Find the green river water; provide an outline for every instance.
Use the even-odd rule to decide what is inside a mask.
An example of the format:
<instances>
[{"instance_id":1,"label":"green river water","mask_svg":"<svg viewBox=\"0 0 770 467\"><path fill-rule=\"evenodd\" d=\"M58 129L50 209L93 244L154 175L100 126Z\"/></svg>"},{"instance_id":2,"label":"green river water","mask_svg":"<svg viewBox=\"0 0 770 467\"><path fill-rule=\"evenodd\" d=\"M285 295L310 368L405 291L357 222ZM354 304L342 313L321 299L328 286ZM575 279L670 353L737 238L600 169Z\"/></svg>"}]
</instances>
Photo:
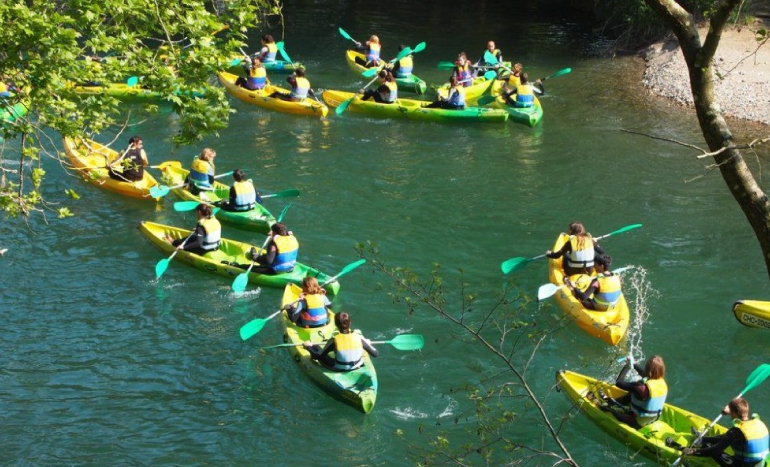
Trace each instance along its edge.
<instances>
[{"instance_id":1,"label":"green river water","mask_svg":"<svg viewBox=\"0 0 770 467\"><path fill-rule=\"evenodd\" d=\"M618 267L632 264L639 267L625 282L633 313L646 312L645 326L633 330L634 341L644 355L660 354L667 360L671 402L711 418L743 387L747 374L766 359L768 333L743 327L732 317L731 304L741 298L767 299L767 275L755 237L717 172L684 147L619 131L626 129L703 145L693 112L651 96L640 85L643 64L633 59L591 59L591 38L574 23L554 13L528 6L510 21L506 2L476 2L460 7L447 2L392 2L371 13L365 3L295 1L286 4L285 50L305 65L315 88L355 90L363 83L346 68L343 55L349 43L336 32L339 25L359 40L379 33L387 57L399 42L429 44L416 58L416 73L434 85L448 78L434 66L464 50L475 59L492 37L508 58L523 62L531 76L540 77L570 66L573 73L547 81L543 123L534 129L515 124L458 125L370 119L349 115L322 120L271 113L236 102L229 129L200 145L173 150L168 138L176 126L173 113L145 117L140 107L126 106L141 123L129 132L142 135L152 164L171 159L187 162L206 145L216 148L219 172L242 167L264 190L301 189L285 220L301 241L301 260L331 274L357 259L355 243L373 241L389 265L408 267L425 277L437 261L449 289L459 283L458 267L463 269L468 292L479 294L478 310L488 308L509 280L531 296L548 280L544 260L504 277L499 262L511 257L541 255L571 220L582 220L596 236L639 222L644 227L603 241ZM254 317L266 317L279 307L281 290L250 288L242 297L233 296L227 280L173 262L160 282L154 280L154 265L163 257L135 229L142 219L190 227L194 216L172 211L172 194L157 207L98 190L47 160L47 198L62 201L64 189L74 188L82 199L66 202L76 217L5 221L0 247L10 249L0 260L0 306L4 323L0 349L0 464L10 466L182 466L323 465L366 466L413 465L417 460L397 432L420 447L442 429L458 444L474 429L471 406L460 387L500 370L499 363L447 322L421 307L414 315L387 295L393 285L367 265L344 277L335 308L348 311L367 337L383 341L401 333L422 333L427 341L423 352L401 352L383 345L376 363L381 385L376 408L366 416L328 397L301 374L283 349L261 352L258 347L282 342L277 320L247 343L240 342L238 328ZM545 340L527 375L554 420L571 408L566 396L553 391L554 372L562 368L612 378L620 367L613 360L627 352L628 342L612 349L569 324ZM562 437L581 465L653 465L640 457L625 461L626 449L579 415L563 425ZM546 436L529 404L516 406L523 420L509 436L538 447ZM559 327L561 314L553 302L532 303L525 310L544 327ZM748 395L756 412L770 414L770 385ZM224 227L224 236L260 244L265 237ZM286 200L266 200L266 206L277 215ZM748 157L755 166L769 159L766 153ZM738 133L758 129L735 122Z\"/></svg>"}]
</instances>

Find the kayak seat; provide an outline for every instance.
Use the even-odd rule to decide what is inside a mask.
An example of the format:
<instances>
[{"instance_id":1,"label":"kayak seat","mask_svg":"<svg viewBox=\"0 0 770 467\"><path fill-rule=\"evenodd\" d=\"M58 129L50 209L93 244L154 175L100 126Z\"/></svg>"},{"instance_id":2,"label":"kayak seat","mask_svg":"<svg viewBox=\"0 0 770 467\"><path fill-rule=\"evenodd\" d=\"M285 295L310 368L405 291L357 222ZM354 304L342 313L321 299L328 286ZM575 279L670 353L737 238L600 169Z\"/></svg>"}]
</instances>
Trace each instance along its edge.
<instances>
[{"instance_id":1,"label":"kayak seat","mask_svg":"<svg viewBox=\"0 0 770 467\"><path fill-rule=\"evenodd\" d=\"M665 422L657 419L656 421L639 429L639 432L645 436L648 439L654 438L659 440L663 443L665 443L666 438L670 438L677 443L685 446L689 445L688 440Z\"/></svg>"}]
</instances>

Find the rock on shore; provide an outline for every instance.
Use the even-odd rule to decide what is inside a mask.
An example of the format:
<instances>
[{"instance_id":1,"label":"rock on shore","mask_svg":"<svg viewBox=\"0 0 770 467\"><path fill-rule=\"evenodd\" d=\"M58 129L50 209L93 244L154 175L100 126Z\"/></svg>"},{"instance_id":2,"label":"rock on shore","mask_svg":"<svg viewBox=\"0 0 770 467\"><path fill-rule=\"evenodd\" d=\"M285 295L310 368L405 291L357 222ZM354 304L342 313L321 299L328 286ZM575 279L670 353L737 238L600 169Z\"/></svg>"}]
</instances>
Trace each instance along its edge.
<instances>
[{"instance_id":1,"label":"rock on shore","mask_svg":"<svg viewBox=\"0 0 770 467\"><path fill-rule=\"evenodd\" d=\"M766 42L760 47L753 31L761 26L752 26L751 30L745 27L740 29L729 27L723 32L715 57L717 77L715 89L718 102L725 116L770 124L770 42ZM643 85L658 95L672 99L681 104L692 106L693 100L689 81L688 70L675 36L673 39L650 46L642 54L646 62L646 67L643 78ZM707 29L701 29L701 38L705 37Z\"/></svg>"}]
</instances>

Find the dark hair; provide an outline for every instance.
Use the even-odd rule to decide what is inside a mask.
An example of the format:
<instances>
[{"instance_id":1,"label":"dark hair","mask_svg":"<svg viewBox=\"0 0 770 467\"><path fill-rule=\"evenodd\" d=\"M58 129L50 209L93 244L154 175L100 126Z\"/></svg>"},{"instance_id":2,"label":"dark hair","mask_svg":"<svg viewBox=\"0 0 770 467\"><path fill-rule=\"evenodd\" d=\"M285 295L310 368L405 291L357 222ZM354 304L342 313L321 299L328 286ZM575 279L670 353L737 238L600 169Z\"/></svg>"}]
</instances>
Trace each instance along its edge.
<instances>
[{"instance_id":1,"label":"dark hair","mask_svg":"<svg viewBox=\"0 0 770 467\"><path fill-rule=\"evenodd\" d=\"M522 84L527 84L528 82L528 76L526 72L522 72L520 78Z\"/></svg>"},{"instance_id":2,"label":"dark hair","mask_svg":"<svg viewBox=\"0 0 770 467\"><path fill-rule=\"evenodd\" d=\"M204 203L200 203L196 208L196 211L200 213L203 217L211 217L213 213L212 209L210 205Z\"/></svg>"},{"instance_id":3,"label":"dark hair","mask_svg":"<svg viewBox=\"0 0 770 467\"><path fill-rule=\"evenodd\" d=\"M233 177L235 181L240 182L244 180L245 175L242 169L237 169L233 171Z\"/></svg>"},{"instance_id":4,"label":"dark hair","mask_svg":"<svg viewBox=\"0 0 770 467\"><path fill-rule=\"evenodd\" d=\"M349 315L345 312L341 312L335 315L335 324L340 331L344 333L350 330L351 321Z\"/></svg>"},{"instance_id":5,"label":"dark hair","mask_svg":"<svg viewBox=\"0 0 770 467\"><path fill-rule=\"evenodd\" d=\"M142 140L143 139L139 136L135 135L136 136L132 136L129 140L129 145L133 145L138 142L141 142Z\"/></svg>"},{"instance_id":6,"label":"dark hair","mask_svg":"<svg viewBox=\"0 0 770 467\"><path fill-rule=\"evenodd\" d=\"M598 255L595 259L596 263L602 265L608 272L611 268L612 262L612 257L609 255L604 254L606 255Z\"/></svg>"},{"instance_id":7,"label":"dark hair","mask_svg":"<svg viewBox=\"0 0 770 467\"><path fill-rule=\"evenodd\" d=\"M750 411L748 402L742 397L737 397L730 401L728 405L731 414L735 416L739 416L743 420L748 419L749 417Z\"/></svg>"},{"instance_id":8,"label":"dark hair","mask_svg":"<svg viewBox=\"0 0 770 467\"><path fill-rule=\"evenodd\" d=\"M455 75L451 76L449 81L450 83L450 87L452 86L456 86L458 83L458 81Z\"/></svg>"},{"instance_id":9,"label":"dark hair","mask_svg":"<svg viewBox=\"0 0 770 467\"><path fill-rule=\"evenodd\" d=\"M296 70L295 73L297 77L304 77L305 75L305 69L303 66L299 66Z\"/></svg>"},{"instance_id":10,"label":"dark hair","mask_svg":"<svg viewBox=\"0 0 770 467\"><path fill-rule=\"evenodd\" d=\"M271 226L271 232L279 235L284 236L288 235L288 231L286 228L285 224L284 224L280 222L277 222Z\"/></svg>"},{"instance_id":11,"label":"dark hair","mask_svg":"<svg viewBox=\"0 0 770 467\"><path fill-rule=\"evenodd\" d=\"M270 34L266 34L262 36L262 40L268 43L274 42L273 36Z\"/></svg>"}]
</instances>

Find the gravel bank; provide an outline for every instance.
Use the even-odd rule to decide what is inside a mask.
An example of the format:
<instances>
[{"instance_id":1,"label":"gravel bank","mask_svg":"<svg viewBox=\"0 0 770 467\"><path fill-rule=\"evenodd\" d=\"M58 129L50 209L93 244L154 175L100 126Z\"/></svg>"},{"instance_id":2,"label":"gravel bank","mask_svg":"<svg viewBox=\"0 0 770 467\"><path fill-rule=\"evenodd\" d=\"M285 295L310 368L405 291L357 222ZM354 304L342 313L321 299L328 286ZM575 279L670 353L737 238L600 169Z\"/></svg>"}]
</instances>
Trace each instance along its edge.
<instances>
[{"instance_id":1,"label":"gravel bank","mask_svg":"<svg viewBox=\"0 0 770 467\"><path fill-rule=\"evenodd\" d=\"M715 57L716 69L718 74L715 89L719 105L726 116L770 124L770 42L766 42L760 48L753 32L748 28L737 29L729 27L724 31ZM683 105L692 106L693 100L689 83L688 71L676 38L650 46L641 54L647 63L643 78L643 85L659 96L670 98ZM705 37L707 30L701 29L701 38ZM750 29L762 27L757 24Z\"/></svg>"}]
</instances>

